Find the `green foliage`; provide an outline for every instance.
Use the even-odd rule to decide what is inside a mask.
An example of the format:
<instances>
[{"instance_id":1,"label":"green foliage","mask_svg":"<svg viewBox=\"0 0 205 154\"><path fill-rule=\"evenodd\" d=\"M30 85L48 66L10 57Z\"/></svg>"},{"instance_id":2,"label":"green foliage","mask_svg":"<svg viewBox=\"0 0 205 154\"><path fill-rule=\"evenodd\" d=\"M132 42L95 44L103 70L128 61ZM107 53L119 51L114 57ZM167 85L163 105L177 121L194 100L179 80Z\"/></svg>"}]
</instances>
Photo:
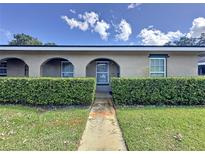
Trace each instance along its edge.
<instances>
[{"instance_id":1,"label":"green foliage","mask_svg":"<svg viewBox=\"0 0 205 154\"><path fill-rule=\"evenodd\" d=\"M9 45L42 45L43 43L36 38L33 37L29 35L27 35L23 33L21 34L14 34L14 36L13 41L12 39L9 43Z\"/></svg>"},{"instance_id":2,"label":"green foliage","mask_svg":"<svg viewBox=\"0 0 205 154\"><path fill-rule=\"evenodd\" d=\"M121 105L205 105L205 78L201 77L179 77L177 78L137 78L133 79L129 78L113 78L111 83L114 103Z\"/></svg>"},{"instance_id":3,"label":"green foliage","mask_svg":"<svg viewBox=\"0 0 205 154\"><path fill-rule=\"evenodd\" d=\"M16 45L20 46L29 45L40 45L44 46L42 45L51 46L55 46L56 44L52 42L48 42L44 44L39 40L37 39L39 38L35 38L29 35L23 33L21 34L14 34L13 38L14 37L9 43L9 45Z\"/></svg>"},{"instance_id":4,"label":"green foliage","mask_svg":"<svg viewBox=\"0 0 205 154\"><path fill-rule=\"evenodd\" d=\"M174 42L175 45L176 43L176 46L193 46L197 44L195 44L196 40L195 38L189 38L184 36L180 38L180 40Z\"/></svg>"},{"instance_id":5,"label":"green foliage","mask_svg":"<svg viewBox=\"0 0 205 154\"><path fill-rule=\"evenodd\" d=\"M201 33L200 37L196 38L189 37L185 36L183 36L178 40L174 40L176 41L166 43L165 46L205 46L205 33Z\"/></svg>"},{"instance_id":6,"label":"green foliage","mask_svg":"<svg viewBox=\"0 0 205 154\"><path fill-rule=\"evenodd\" d=\"M88 105L92 103L94 99L95 89L95 80L91 78L1 78L0 81L0 102L3 103L26 103L36 105L36 104L41 105L53 104L56 105L64 104L71 105Z\"/></svg>"},{"instance_id":7,"label":"green foliage","mask_svg":"<svg viewBox=\"0 0 205 154\"><path fill-rule=\"evenodd\" d=\"M197 46L205 46L205 33L202 33L197 43Z\"/></svg>"},{"instance_id":8,"label":"green foliage","mask_svg":"<svg viewBox=\"0 0 205 154\"><path fill-rule=\"evenodd\" d=\"M52 42L48 42L43 45L50 46L55 46L56 44Z\"/></svg>"}]
</instances>

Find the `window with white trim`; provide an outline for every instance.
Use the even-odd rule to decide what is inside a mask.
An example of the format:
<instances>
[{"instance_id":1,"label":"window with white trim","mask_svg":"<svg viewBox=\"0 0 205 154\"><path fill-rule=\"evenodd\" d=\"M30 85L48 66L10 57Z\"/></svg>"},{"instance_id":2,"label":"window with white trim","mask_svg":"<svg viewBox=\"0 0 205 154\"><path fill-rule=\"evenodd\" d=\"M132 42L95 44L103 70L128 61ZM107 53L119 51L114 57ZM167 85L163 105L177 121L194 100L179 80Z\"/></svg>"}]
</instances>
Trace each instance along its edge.
<instances>
[{"instance_id":1,"label":"window with white trim","mask_svg":"<svg viewBox=\"0 0 205 154\"><path fill-rule=\"evenodd\" d=\"M61 77L73 77L74 75L74 69L73 64L68 61L61 61Z\"/></svg>"},{"instance_id":2,"label":"window with white trim","mask_svg":"<svg viewBox=\"0 0 205 154\"><path fill-rule=\"evenodd\" d=\"M153 77L166 77L166 58L164 57L150 57L150 76Z\"/></svg>"},{"instance_id":3,"label":"window with white trim","mask_svg":"<svg viewBox=\"0 0 205 154\"><path fill-rule=\"evenodd\" d=\"M7 76L7 62L6 61L4 62L0 62L0 76Z\"/></svg>"}]
</instances>

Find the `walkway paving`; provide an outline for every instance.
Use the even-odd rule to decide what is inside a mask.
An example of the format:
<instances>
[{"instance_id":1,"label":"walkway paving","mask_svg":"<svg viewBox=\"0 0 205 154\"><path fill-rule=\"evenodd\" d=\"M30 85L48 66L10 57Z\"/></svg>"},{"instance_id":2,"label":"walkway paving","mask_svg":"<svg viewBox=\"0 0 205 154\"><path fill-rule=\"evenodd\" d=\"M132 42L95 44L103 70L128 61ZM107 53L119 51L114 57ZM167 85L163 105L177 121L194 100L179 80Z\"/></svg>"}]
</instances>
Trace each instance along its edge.
<instances>
[{"instance_id":1,"label":"walkway paving","mask_svg":"<svg viewBox=\"0 0 205 154\"><path fill-rule=\"evenodd\" d=\"M96 94L96 99L93 105L90 113L88 119L85 130L82 137L79 148L77 149L80 151L124 151L127 149L126 148L117 120L116 121L115 111L112 104L111 97L106 94Z\"/></svg>"}]
</instances>

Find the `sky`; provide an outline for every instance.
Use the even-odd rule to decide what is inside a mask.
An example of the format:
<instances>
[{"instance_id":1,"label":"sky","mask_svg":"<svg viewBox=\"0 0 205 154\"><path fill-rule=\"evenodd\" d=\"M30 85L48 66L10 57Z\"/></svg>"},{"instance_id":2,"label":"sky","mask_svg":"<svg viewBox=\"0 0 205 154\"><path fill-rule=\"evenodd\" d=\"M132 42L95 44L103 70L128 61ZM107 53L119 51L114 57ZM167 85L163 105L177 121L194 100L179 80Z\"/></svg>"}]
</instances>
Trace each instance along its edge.
<instances>
[{"instance_id":1,"label":"sky","mask_svg":"<svg viewBox=\"0 0 205 154\"><path fill-rule=\"evenodd\" d=\"M53 42L59 45L163 45L167 42L177 40L182 36L193 37L199 37L201 33L205 32L205 4L145 4L141 3L123 4L94 4L96 3L88 4L68 4L0 4L0 44L2 45L7 44L13 38L13 34L24 33L37 38L44 43L49 42Z\"/></svg>"}]
</instances>

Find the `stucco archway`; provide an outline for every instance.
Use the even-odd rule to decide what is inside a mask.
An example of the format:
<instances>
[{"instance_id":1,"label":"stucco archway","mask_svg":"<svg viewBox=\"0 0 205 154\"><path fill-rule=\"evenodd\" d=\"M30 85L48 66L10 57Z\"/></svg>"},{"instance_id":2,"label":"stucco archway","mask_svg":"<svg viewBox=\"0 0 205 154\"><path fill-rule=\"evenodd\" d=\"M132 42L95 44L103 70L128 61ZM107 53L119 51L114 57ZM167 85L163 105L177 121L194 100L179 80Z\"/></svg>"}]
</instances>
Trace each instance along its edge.
<instances>
[{"instance_id":1,"label":"stucco archway","mask_svg":"<svg viewBox=\"0 0 205 154\"><path fill-rule=\"evenodd\" d=\"M17 77L28 77L29 75L29 67L26 63L25 61L20 58L16 57L7 57L0 60L0 76Z\"/></svg>"},{"instance_id":2,"label":"stucco archway","mask_svg":"<svg viewBox=\"0 0 205 154\"><path fill-rule=\"evenodd\" d=\"M110 91L110 82L112 77L120 77L120 68L119 64L114 61L114 60L107 58L96 58L88 63L86 67L86 77L94 77L96 78L97 88L98 91Z\"/></svg>"},{"instance_id":3,"label":"stucco archway","mask_svg":"<svg viewBox=\"0 0 205 154\"><path fill-rule=\"evenodd\" d=\"M50 58L46 60L41 64L40 68L41 76L44 77L73 77L74 75L74 66L68 59L59 57L52 57L54 58Z\"/></svg>"}]
</instances>

